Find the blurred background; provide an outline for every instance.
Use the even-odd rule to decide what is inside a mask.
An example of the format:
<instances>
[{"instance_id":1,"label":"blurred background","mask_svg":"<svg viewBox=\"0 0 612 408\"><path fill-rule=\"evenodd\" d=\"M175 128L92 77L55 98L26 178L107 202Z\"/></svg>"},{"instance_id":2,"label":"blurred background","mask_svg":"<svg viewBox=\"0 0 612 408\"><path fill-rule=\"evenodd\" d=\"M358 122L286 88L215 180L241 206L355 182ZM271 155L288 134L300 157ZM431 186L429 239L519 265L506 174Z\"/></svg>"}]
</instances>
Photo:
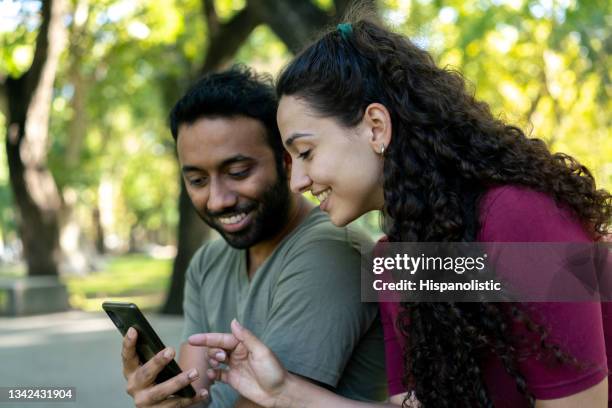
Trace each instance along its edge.
<instances>
[{"instance_id":1,"label":"blurred background","mask_svg":"<svg viewBox=\"0 0 612 408\"><path fill-rule=\"evenodd\" d=\"M0 127L6 146L0 150L0 276L60 275L68 288L70 307L96 311L103 297L135 298L145 309L161 308L170 313L180 313L180 289L168 296L172 288L182 289L182 275L193 250L212 235L195 215L181 189L174 144L167 126L168 111L189 85L204 72L220 69L238 61L275 76L293 53L345 11L351 1L261 0L100 0L0 1L0 95L3 99ZM604 1L541 0L449 1L418 0L395 1L372 2L387 23L433 53L439 64L462 71L480 98L488 102L495 113L547 142L552 150L570 153L591 169L600 186L612 189L612 164L610 54L612 47L610 2ZM373 214L361 222L377 235L379 217ZM15 148L18 141L25 146L25 155Z\"/></svg>"},{"instance_id":2,"label":"blurred background","mask_svg":"<svg viewBox=\"0 0 612 408\"><path fill-rule=\"evenodd\" d=\"M98 312L104 299L135 301L144 310L177 317L158 317L157 324L178 342L184 273L190 257L202 242L215 236L196 216L180 182L174 144L166 123L169 110L190 84L203 74L240 62L275 76L288 59L323 28L336 23L351 4L351 0L22 0L0 0L0 135L4 143L0 151L0 317L0 346L0 356L46 344L47 338L60 344L80 332L84 354L91 344L88 334L102 332L117 341L110 356L116 382L108 388L122 393L118 351L119 338L102 315L79 312ZM571 154L591 170L599 186L612 190L611 84L612 6L607 0L379 0L366 0L392 28L411 37L417 44L431 52L440 65L462 71L478 97L489 103L494 113L546 142L552 150ZM18 359L0 369L0 378L14 378L5 385L20 385L30 376L15 377ZM380 235L379 214L371 213L356 221L376 237ZM67 311L46 319L7 317ZM43 326L52 332L38 331L38 341L26 336ZM81 406L96 406L93 400ZM90 322L81 328L80 319Z\"/></svg>"}]
</instances>

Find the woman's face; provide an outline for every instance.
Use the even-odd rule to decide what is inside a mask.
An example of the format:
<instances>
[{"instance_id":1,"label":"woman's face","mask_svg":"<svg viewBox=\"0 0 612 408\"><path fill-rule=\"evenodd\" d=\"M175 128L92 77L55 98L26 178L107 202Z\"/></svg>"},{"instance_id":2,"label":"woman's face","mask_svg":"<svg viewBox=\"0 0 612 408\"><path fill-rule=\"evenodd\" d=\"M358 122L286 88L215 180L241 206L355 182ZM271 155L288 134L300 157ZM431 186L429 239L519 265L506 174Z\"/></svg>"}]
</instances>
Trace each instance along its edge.
<instances>
[{"instance_id":1,"label":"woman's face","mask_svg":"<svg viewBox=\"0 0 612 408\"><path fill-rule=\"evenodd\" d=\"M338 226L344 226L368 211L382 209L384 201L382 182L383 161L380 152L382 141L376 141L374 123L365 117L356 127L348 128L342 126L335 119L318 117L304 100L293 96L283 96L280 100L277 119L284 145L292 157L290 173L290 187L295 192L303 192L310 191L320 202L320 208L328 213L332 222Z\"/></svg>"}]
</instances>

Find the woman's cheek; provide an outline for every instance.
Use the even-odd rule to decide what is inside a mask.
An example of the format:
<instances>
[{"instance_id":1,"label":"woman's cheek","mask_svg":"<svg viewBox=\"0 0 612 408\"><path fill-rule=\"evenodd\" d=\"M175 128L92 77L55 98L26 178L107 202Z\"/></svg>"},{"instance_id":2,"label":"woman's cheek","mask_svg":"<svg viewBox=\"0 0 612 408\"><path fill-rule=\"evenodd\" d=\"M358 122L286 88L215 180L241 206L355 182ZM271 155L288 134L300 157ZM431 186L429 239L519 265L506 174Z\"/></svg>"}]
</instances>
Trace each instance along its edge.
<instances>
[{"instance_id":1,"label":"woman's cheek","mask_svg":"<svg viewBox=\"0 0 612 408\"><path fill-rule=\"evenodd\" d=\"M311 161L309 170L312 175L311 178L315 183L325 185L329 179L331 175L332 170L329 165L329 161L321 160Z\"/></svg>"}]
</instances>

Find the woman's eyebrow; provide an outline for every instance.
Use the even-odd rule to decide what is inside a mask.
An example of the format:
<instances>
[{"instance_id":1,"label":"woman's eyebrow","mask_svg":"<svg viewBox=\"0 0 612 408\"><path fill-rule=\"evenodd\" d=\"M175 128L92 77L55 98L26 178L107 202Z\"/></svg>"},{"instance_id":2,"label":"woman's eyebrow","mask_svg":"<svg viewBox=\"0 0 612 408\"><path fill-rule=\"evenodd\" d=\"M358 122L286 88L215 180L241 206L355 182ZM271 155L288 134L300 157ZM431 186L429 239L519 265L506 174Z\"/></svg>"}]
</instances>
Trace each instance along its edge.
<instances>
[{"instance_id":1,"label":"woman's eyebrow","mask_svg":"<svg viewBox=\"0 0 612 408\"><path fill-rule=\"evenodd\" d=\"M285 146L288 147L292 145L295 140L302 137L306 137L313 136L313 134L309 133L293 133L285 142Z\"/></svg>"}]
</instances>

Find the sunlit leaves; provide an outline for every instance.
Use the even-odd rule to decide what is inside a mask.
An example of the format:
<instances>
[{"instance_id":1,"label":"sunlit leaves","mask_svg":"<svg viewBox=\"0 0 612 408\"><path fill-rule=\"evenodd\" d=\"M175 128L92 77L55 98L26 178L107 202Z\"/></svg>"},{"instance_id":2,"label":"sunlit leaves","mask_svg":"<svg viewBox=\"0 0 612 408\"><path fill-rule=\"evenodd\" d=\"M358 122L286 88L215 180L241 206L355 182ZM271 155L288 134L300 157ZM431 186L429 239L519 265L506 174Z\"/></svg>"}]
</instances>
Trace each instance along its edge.
<instances>
[{"instance_id":1,"label":"sunlit leaves","mask_svg":"<svg viewBox=\"0 0 612 408\"><path fill-rule=\"evenodd\" d=\"M221 21L227 21L236 14L236 13L244 8L246 4L246 0L215 0L214 3L217 14Z\"/></svg>"},{"instance_id":2,"label":"sunlit leaves","mask_svg":"<svg viewBox=\"0 0 612 408\"><path fill-rule=\"evenodd\" d=\"M238 62L250 65L259 72L265 72L275 74L286 64L291 55L287 48L266 25L261 25L256 28L246 42L240 49L235 58L236 62Z\"/></svg>"},{"instance_id":3,"label":"sunlit leaves","mask_svg":"<svg viewBox=\"0 0 612 408\"><path fill-rule=\"evenodd\" d=\"M610 49L609 30L612 5L605 1L549 1L540 0L447 1L443 2L385 0L384 4L394 10L385 12L389 21L403 13L405 20L396 28L433 53L441 65L457 68L474 87L477 97L489 103L496 114L524 128L527 133L546 140L552 149L572 154L590 167L599 183L612 189L611 109L610 98Z\"/></svg>"}]
</instances>

